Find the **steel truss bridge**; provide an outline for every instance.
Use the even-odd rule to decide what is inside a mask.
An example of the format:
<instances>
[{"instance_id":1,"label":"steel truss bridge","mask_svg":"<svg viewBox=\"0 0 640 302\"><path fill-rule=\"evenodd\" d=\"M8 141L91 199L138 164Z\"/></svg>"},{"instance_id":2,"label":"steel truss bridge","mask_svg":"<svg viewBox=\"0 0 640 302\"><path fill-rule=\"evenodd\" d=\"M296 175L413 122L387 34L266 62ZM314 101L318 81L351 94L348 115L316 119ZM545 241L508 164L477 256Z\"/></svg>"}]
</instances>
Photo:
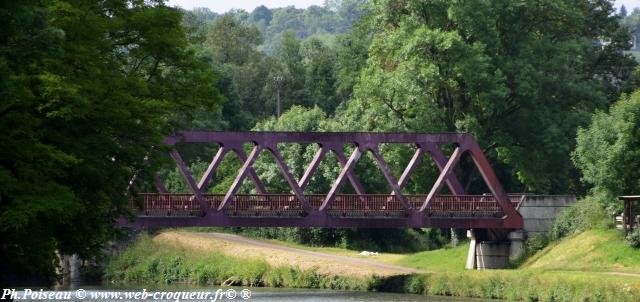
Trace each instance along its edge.
<instances>
[{"instance_id":1,"label":"steel truss bridge","mask_svg":"<svg viewBox=\"0 0 640 302\"><path fill-rule=\"evenodd\" d=\"M194 132L184 131L165 138L164 143L171 147L170 154L189 189L189 193L168 193L160 179L156 177L154 181L158 192L140 193L132 196L132 212L135 218L120 218L119 225L129 227L239 226L250 227L343 227L366 228L418 228L422 227L508 229L521 229L524 221L516 208L525 196L506 194L478 144L471 135L463 133L377 133L331 132L312 133L300 132ZM203 176L196 182L175 146L179 143L217 143L219 147ZM370 152L392 190L389 194L366 194L354 167L365 152ZM290 188L289 192L268 193L253 167L259 154L265 150L272 156ZM278 148L279 144L318 144L318 149L301 178L296 181ZM465 153L471 157L491 193L467 196L453 169ZM329 153L333 153L342 168L327 194L306 194L305 190L322 161ZM422 194L404 194L403 190L415 169L427 155L434 161L440 172L429 192ZM225 194L210 194L204 193L222 160L231 153L235 154L242 164L231 186ZM416 146L415 152L400 177L396 178L380 151L381 144L408 144ZM256 194L236 194L247 176L255 186ZM339 194L346 180L350 182L357 194ZM441 145L453 145L454 149L449 158L442 152ZM452 195L439 195L444 185L448 187ZM345 155L345 146L353 146L351 154ZM246 143L252 146L248 155L245 151Z\"/></svg>"}]
</instances>

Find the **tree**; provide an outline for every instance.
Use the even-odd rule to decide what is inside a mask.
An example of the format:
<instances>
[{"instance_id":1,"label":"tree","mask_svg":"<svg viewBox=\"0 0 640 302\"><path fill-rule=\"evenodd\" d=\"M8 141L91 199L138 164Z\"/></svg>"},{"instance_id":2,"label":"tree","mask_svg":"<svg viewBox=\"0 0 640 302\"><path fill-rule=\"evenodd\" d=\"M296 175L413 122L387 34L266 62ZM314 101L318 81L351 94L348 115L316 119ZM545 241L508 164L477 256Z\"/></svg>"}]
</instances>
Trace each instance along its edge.
<instances>
[{"instance_id":1,"label":"tree","mask_svg":"<svg viewBox=\"0 0 640 302\"><path fill-rule=\"evenodd\" d=\"M265 5L260 5L254 9L251 13L249 17L249 21L257 27L264 34L271 21L273 16L271 10L264 6Z\"/></svg>"},{"instance_id":2,"label":"tree","mask_svg":"<svg viewBox=\"0 0 640 302\"><path fill-rule=\"evenodd\" d=\"M276 45L275 56L280 65L279 71L282 73L278 75L283 78L281 85L282 110L285 111L291 106L295 105L310 106L308 92L305 87L305 68L302 53L302 45L301 40L297 39L293 31L287 31L283 33L280 43Z\"/></svg>"},{"instance_id":3,"label":"tree","mask_svg":"<svg viewBox=\"0 0 640 302\"><path fill-rule=\"evenodd\" d=\"M508 190L515 191L527 189L538 192L568 192L578 190L574 180L577 173L572 167L569 155L573 147L576 128L586 122L592 110L603 108L621 92L636 62L620 51L629 47L610 3L605 1L542 1L518 3L507 1L475 2L405 1L374 1L369 29L373 36L368 55L368 65L362 69L354 91L354 97L347 105L340 118L343 125L349 124L359 130L375 131L460 131L473 133L500 171ZM471 191L482 181L478 174L469 174L464 182ZM603 47L593 46L598 39L610 40L609 44Z\"/></svg>"},{"instance_id":4,"label":"tree","mask_svg":"<svg viewBox=\"0 0 640 302\"><path fill-rule=\"evenodd\" d=\"M311 38L303 43L302 50L304 58L305 72L305 90L309 92L310 102L314 106L319 106L325 112L332 115L340 101L335 97L335 93L337 84L336 72L337 62L337 56L334 49L332 49L326 45L320 40L315 38Z\"/></svg>"},{"instance_id":5,"label":"tree","mask_svg":"<svg viewBox=\"0 0 640 302\"><path fill-rule=\"evenodd\" d=\"M236 20L232 14L225 14L216 20L208 34L208 47L211 53L213 59L216 64L225 64L230 63L238 65L247 64L256 53L256 47L262 43L262 36L256 27L243 25L240 21Z\"/></svg>"},{"instance_id":6,"label":"tree","mask_svg":"<svg viewBox=\"0 0 640 302\"><path fill-rule=\"evenodd\" d=\"M609 112L599 111L593 115L592 120L589 126L578 130L577 139L577 146L572 155L573 161L582 173L582 180L591 186L594 194L602 197L609 202L614 202L617 195L634 194L640 193L640 90L628 95L624 95L610 108Z\"/></svg>"},{"instance_id":7,"label":"tree","mask_svg":"<svg viewBox=\"0 0 640 302\"><path fill-rule=\"evenodd\" d=\"M175 112L193 112L200 108L216 111L220 98L214 86L215 77L209 65L197 58L188 46L187 35L181 25L182 13L156 2L128 1L88 2L84 1L43 1L33 0L0 3L0 39L2 47L0 54L0 132L0 219L0 278L11 277L15 280L32 276L53 276L55 251L65 254L77 253L84 257L96 256L105 240L112 238L114 219L126 213L128 206L125 189L133 174L151 164L143 159L162 143L163 135L174 130Z\"/></svg>"},{"instance_id":8,"label":"tree","mask_svg":"<svg viewBox=\"0 0 640 302\"><path fill-rule=\"evenodd\" d=\"M624 17L628 16L627 15L627 10L624 4L620 7L619 16Z\"/></svg>"},{"instance_id":9,"label":"tree","mask_svg":"<svg viewBox=\"0 0 640 302\"><path fill-rule=\"evenodd\" d=\"M248 130L259 120L271 114L275 110L268 110L269 106L273 104L272 95L265 90L269 82L269 77L273 69L277 67L275 62L257 49L262 41L262 36L258 29L251 25L246 25L237 20L230 14L226 14L218 19L212 26L209 31L206 43L214 65L221 74L221 78L217 85L228 100L223 109L223 117L228 122L227 129L240 130Z\"/></svg>"}]
</instances>

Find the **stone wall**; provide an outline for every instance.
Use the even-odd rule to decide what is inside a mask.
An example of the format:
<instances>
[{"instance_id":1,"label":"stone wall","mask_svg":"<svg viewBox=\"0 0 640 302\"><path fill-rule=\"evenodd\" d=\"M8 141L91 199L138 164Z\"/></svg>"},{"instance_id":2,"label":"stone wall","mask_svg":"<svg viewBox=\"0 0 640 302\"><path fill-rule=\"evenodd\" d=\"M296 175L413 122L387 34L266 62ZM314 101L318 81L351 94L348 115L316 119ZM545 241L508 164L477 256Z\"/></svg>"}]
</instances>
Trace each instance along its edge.
<instances>
[{"instance_id":1,"label":"stone wall","mask_svg":"<svg viewBox=\"0 0 640 302\"><path fill-rule=\"evenodd\" d=\"M527 195L522 203L519 205L518 210L523 217L524 221L524 230L528 236L548 232L550 229L556 216L565 208L576 202L576 197L572 195Z\"/></svg>"}]
</instances>

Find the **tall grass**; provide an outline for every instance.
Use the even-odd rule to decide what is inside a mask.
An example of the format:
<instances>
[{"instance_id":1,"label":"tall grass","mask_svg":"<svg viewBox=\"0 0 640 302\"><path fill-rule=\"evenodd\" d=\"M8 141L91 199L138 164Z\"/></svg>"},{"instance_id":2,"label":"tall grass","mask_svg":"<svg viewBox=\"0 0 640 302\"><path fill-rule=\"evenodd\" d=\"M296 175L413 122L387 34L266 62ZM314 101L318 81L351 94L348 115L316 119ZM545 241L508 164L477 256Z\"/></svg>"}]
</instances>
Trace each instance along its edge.
<instances>
[{"instance_id":1,"label":"tall grass","mask_svg":"<svg viewBox=\"0 0 640 302\"><path fill-rule=\"evenodd\" d=\"M353 290L365 290L369 288L370 279L360 279L347 277L322 275L313 270L303 270L296 267L273 267L261 260L231 257L215 251L209 252L189 250L179 246L155 242L147 235L142 234L135 243L121 254L111 259L105 269L104 279L113 282L136 283L183 283L217 285L258 286L299 288L319 288Z\"/></svg>"},{"instance_id":2,"label":"tall grass","mask_svg":"<svg viewBox=\"0 0 640 302\"><path fill-rule=\"evenodd\" d=\"M440 272L380 279L377 284L378 290L397 292L444 296L496 299L502 299L516 301L564 301L568 302L577 301L640 301L640 288L637 283L631 284L621 282L623 278L608 276L589 275L577 273L558 273L538 271L469 271L467 272L452 273Z\"/></svg>"}]
</instances>

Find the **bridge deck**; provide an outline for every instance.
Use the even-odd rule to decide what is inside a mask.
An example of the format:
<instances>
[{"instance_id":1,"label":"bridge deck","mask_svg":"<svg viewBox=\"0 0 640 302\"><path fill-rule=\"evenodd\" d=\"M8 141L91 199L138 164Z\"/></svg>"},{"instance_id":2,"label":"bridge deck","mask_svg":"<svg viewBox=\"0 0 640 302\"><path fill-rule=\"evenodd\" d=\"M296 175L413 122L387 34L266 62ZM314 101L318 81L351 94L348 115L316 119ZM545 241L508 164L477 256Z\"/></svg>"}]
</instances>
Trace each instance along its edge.
<instances>
[{"instance_id":1,"label":"bridge deck","mask_svg":"<svg viewBox=\"0 0 640 302\"><path fill-rule=\"evenodd\" d=\"M201 194L208 208L202 209L201 204L193 194L184 193L142 193L131 199L133 213L137 218L135 224L149 226L186 226L190 225L205 226L309 226L332 227L420 227L444 225L479 226L501 226L504 213L496 199L490 195L437 195L424 211L418 211L428 195L403 195L412 208L407 210L396 196L387 194L373 195L361 195L339 194L330 206L323 211L319 210L326 196L318 194L304 195L314 210L310 214L304 211L296 195L290 194L238 194L224 209L218 210L225 196L221 194ZM516 208L522 200L524 195L509 195L510 202Z\"/></svg>"}]
</instances>

